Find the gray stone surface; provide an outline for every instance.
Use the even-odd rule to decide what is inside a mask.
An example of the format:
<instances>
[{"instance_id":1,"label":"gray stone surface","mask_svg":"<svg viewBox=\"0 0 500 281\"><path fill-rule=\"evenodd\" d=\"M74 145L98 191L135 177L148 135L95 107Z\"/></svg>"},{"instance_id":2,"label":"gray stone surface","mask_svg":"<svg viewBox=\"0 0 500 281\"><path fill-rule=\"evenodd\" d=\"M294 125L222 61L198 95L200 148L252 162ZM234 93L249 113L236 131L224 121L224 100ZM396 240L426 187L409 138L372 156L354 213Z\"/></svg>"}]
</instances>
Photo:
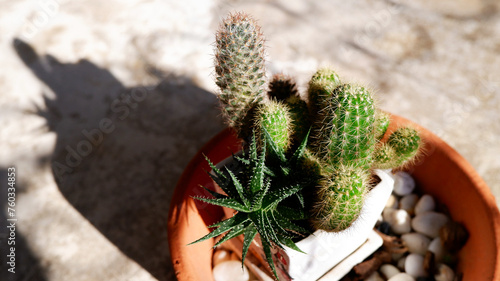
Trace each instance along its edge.
<instances>
[{"instance_id":1,"label":"gray stone surface","mask_svg":"<svg viewBox=\"0 0 500 281\"><path fill-rule=\"evenodd\" d=\"M0 0L0 87L0 178L2 187L0 220L1 280L175 280L168 254L166 219L173 188L182 171L196 151L223 127L216 105L212 66L212 49L213 35L219 20L229 11L246 10L259 20L267 37L269 73L282 71L296 77L301 89L317 67L328 65L334 67L346 80L370 85L377 95L382 108L415 121L436 133L462 154L488 183L499 202L500 194L500 6L494 0L338 1L160 1L133 0L124 1ZM3 226L6 220L6 196L7 169L13 166L17 169L16 215L17 219L16 275L8 273L4 262L8 232Z\"/></svg>"}]
</instances>

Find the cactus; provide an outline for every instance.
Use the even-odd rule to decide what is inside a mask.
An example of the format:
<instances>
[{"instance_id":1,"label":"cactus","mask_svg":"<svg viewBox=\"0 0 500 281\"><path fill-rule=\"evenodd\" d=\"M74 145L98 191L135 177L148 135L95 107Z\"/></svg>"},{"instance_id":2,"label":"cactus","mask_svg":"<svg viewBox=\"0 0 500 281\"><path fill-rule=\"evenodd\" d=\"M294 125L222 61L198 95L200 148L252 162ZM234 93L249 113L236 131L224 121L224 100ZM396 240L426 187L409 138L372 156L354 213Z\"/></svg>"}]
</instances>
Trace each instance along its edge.
<instances>
[{"instance_id":1,"label":"cactus","mask_svg":"<svg viewBox=\"0 0 500 281\"><path fill-rule=\"evenodd\" d=\"M385 134L387 130L390 123L390 116L386 113L380 110L377 110L376 112L375 119L376 117L375 124L375 137L377 140L381 140Z\"/></svg>"},{"instance_id":2,"label":"cactus","mask_svg":"<svg viewBox=\"0 0 500 281\"><path fill-rule=\"evenodd\" d=\"M374 154L374 168L387 169L406 165L412 161L418 153L422 145L421 143L421 139L416 129L408 127L403 127L398 129L389 136L387 143L379 145Z\"/></svg>"},{"instance_id":3,"label":"cactus","mask_svg":"<svg viewBox=\"0 0 500 281\"><path fill-rule=\"evenodd\" d=\"M260 143L264 137L264 130L266 130L281 151L286 152L290 146L291 142L292 128L292 122L288 108L286 105L278 101L272 100L268 103L265 103L258 106L255 115L255 123L254 127Z\"/></svg>"},{"instance_id":4,"label":"cactus","mask_svg":"<svg viewBox=\"0 0 500 281\"><path fill-rule=\"evenodd\" d=\"M237 13L228 16L222 23L216 35L215 69L216 77L216 83L220 89L219 99L221 103L221 109L229 126L234 128L240 137L246 137L247 132L244 127L252 118L246 117L253 107L262 102L265 95L265 78L264 39L259 27L253 19L247 15L242 13Z\"/></svg>"},{"instance_id":5,"label":"cactus","mask_svg":"<svg viewBox=\"0 0 500 281\"><path fill-rule=\"evenodd\" d=\"M313 214L311 222L315 228L334 232L343 230L347 228L357 219L360 214L369 181L370 175L369 171L360 167L352 166L339 165L329 178L324 178L321 183L318 189L312 211Z\"/></svg>"},{"instance_id":6,"label":"cactus","mask_svg":"<svg viewBox=\"0 0 500 281\"><path fill-rule=\"evenodd\" d=\"M253 19L241 12L230 16L223 21L216 35L215 71L222 111L228 125L235 129L239 137L249 141L249 154L234 158L243 168L238 174L228 170L220 170L210 163L215 175L210 175L226 194L211 192L215 198L196 198L205 202L234 209L238 212L232 217L213 225L216 229L193 243L225 234L215 245L244 233L243 256L244 260L252 239L258 234L261 238L267 262L277 278L270 248L286 246L299 250L291 239L309 233L309 229L299 226L307 218L312 228L330 231L341 231L349 227L358 218L371 182L371 170L375 168L394 168L411 162L419 152L422 143L417 131L411 128L399 128L390 135L386 143L382 143L390 122L390 116L376 108L371 94L365 87L343 83L335 71L325 68L318 70L310 79L306 100L302 100L293 79L283 74L274 75L269 84L269 91L265 91L266 82L264 62L264 41L260 28Z\"/></svg>"},{"instance_id":7,"label":"cactus","mask_svg":"<svg viewBox=\"0 0 500 281\"><path fill-rule=\"evenodd\" d=\"M277 74L272 77L272 79L269 84L269 89L268 96L272 99L279 101L285 101L289 97L298 95L298 90L297 92L296 84L291 77L283 74Z\"/></svg>"},{"instance_id":8,"label":"cactus","mask_svg":"<svg viewBox=\"0 0 500 281\"><path fill-rule=\"evenodd\" d=\"M375 140L373 132L375 119L374 116L375 110L371 94L363 87L344 84L334 89L330 95L323 99L317 101L324 106L323 111L319 113L315 123L320 125L322 129L315 131L318 134L315 136L317 153L326 163L334 166L339 164L343 164L368 168L371 161L371 154L375 146Z\"/></svg>"}]
</instances>

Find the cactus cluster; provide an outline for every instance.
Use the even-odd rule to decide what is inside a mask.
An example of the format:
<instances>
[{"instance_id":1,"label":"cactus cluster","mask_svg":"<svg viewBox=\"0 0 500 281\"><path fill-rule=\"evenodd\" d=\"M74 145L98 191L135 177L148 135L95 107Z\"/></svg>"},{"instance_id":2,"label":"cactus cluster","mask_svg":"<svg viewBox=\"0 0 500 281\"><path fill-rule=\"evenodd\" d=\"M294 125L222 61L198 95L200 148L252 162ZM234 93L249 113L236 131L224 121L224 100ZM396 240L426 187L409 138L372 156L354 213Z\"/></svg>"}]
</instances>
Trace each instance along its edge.
<instances>
[{"instance_id":1,"label":"cactus cluster","mask_svg":"<svg viewBox=\"0 0 500 281\"><path fill-rule=\"evenodd\" d=\"M219 227L201 240L228 232L216 245L239 234L245 234L243 254L247 252L250 241L258 233L262 239L269 264L276 277L275 268L271 258L269 247L286 245L295 248L292 238L317 229L329 231L341 231L347 228L358 218L371 182L373 169L390 169L405 165L414 159L421 147L420 136L415 129L407 127L397 129L389 135L386 142L382 142L390 122L390 116L377 108L370 90L362 86L343 82L336 72L327 68L318 70L309 81L306 99L302 99L292 78L282 74L275 75L267 83L264 65L265 60L264 41L260 28L248 15L238 13L230 15L222 23L216 35L215 65L216 82L220 89L218 96L221 103L221 109L228 125L233 128L239 136L250 144L250 154L236 159L246 168L237 174L216 169L214 179L226 194L213 193L215 198L197 198L203 201L232 208L239 212L233 217L213 226ZM304 218L309 222L304 229L293 222L304 222Z\"/></svg>"}]
</instances>

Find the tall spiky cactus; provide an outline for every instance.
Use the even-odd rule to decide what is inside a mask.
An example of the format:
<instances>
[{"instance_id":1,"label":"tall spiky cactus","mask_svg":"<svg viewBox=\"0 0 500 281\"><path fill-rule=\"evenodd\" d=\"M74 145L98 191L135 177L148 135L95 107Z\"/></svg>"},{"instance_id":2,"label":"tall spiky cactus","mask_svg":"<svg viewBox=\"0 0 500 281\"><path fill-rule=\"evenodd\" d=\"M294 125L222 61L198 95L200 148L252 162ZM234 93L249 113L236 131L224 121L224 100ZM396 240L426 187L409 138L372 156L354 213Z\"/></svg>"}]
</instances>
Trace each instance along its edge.
<instances>
[{"instance_id":1,"label":"tall spiky cactus","mask_svg":"<svg viewBox=\"0 0 500 281\"><path fill-rule=\"evenodd\" d=\"M241 138L249 134L244 125L249 123L252 117L247 115L254 106L262 102L265 95L265 60L264 39L259 27L253 19L247 15L242 13L236 13L228 16L221 24L216 34L215 64L216 82L220 89L219 99L221 103L222 111L229 125L235 129Z\"/></svg>"}]
</instances>

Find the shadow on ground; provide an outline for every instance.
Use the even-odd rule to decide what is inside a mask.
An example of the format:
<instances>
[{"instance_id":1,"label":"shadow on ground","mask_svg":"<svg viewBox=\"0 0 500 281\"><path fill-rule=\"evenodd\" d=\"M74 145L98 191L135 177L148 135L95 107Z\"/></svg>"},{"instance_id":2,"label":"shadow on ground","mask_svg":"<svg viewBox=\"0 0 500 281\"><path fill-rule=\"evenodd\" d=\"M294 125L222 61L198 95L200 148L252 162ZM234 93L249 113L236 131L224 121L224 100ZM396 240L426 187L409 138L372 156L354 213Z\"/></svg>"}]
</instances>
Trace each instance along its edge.
<instances>
[{"instance_id":1,"label":"shadow on ground","mask_svg":"<svg viewBox=\"0 0 500 281\"><path fill-rule=\"evenodd\" d=\"M51 161L53 173L59 188L64 197L110 241L129 257L134 260L159 280L175 280L169 257L167 238L167 217L170 199L177 180L186 165L199 148L222 128L214 95L194 85L187 79L181 77L174 80L164 79L156 85L127 88L107 70L87 60L81 60L76 63L62 63L50 55L39 56L31 46L19 40L14 40L14 47L20 58L47 87L44 97L45 109L39 109L37 113L47 119L47 128L57 134L56 146Z\"/></svg>"},{"instance_id":2,"label":"shadow on ground","mask_svg":"<svg viewBox=\"0 0 500 281\"><path fill-rule=\"evenodd\" d=\"M0 280L10 281L19 280L46 281L45 273L37 258L32 252L25 238L16 230L18 223L17 221L7 221L7 219L18 219L16 214L17 206L9 206L7 198L19 196L24 190L23 186L18 182L14 183L15 192L15 196L8 196L9 190L12 186L8 186L8 178L18 171L10 171L8 166L0 169L0 248ZM14 252L10 251L13 246ZM15 204L17 201L10 201ZM7 208L12 207L12 210Z\"/></svg>"}]
</instances>

